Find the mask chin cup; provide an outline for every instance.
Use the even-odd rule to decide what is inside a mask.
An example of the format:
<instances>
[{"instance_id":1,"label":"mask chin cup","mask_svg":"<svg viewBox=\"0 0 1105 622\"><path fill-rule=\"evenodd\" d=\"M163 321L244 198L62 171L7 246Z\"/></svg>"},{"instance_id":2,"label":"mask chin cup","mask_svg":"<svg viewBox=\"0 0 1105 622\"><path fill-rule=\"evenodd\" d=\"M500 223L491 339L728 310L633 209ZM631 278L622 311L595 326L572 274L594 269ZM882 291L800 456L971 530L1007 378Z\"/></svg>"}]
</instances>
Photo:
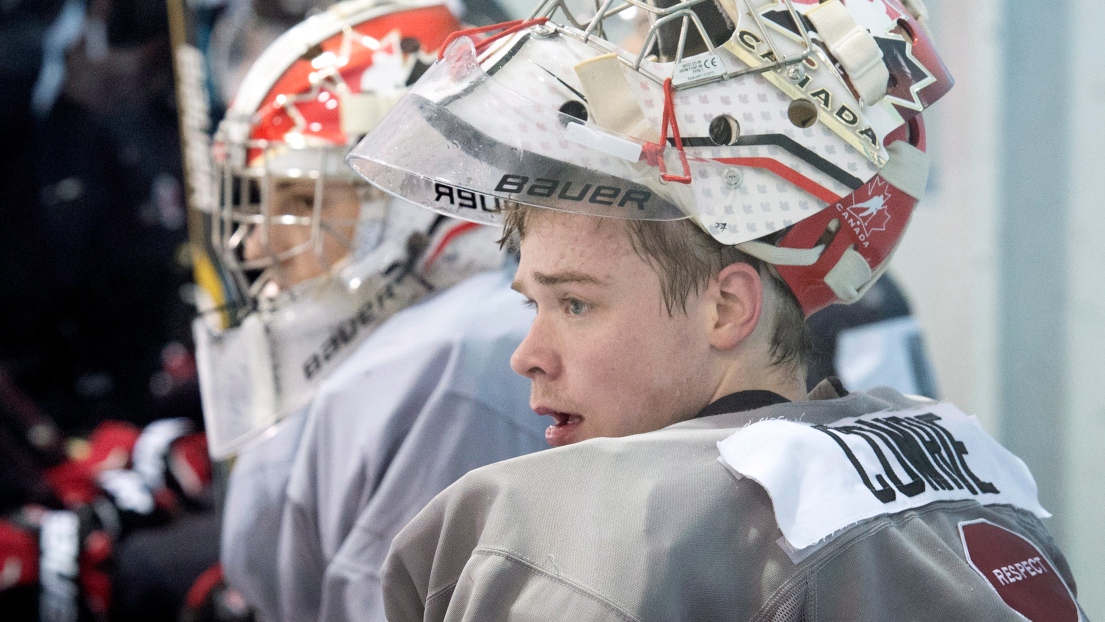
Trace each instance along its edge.
<instances>
[{"instance_id":1,"label":"mask chin cup","mask_svg":"<svg viewBox=\"0 0 1105 622\"><path fill-rule=\"evenodd\" d=\"M254 314L247 317L239 327L223 331L214 331L199 317L193 325L202 402L210 453L215 460L229 458L273 426L288 413L279 410L272 364L272 354L264 323Z\"/></svg>"}]
</instances>

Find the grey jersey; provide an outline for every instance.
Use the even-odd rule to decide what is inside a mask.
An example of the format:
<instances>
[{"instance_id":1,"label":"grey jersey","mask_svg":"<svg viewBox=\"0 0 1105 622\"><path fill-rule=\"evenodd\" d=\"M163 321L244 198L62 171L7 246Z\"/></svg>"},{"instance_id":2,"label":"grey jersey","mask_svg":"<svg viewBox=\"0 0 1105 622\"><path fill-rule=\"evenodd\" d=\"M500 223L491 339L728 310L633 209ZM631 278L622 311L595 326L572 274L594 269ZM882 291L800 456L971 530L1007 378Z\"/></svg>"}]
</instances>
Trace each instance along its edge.
<instances>
[{"instance_id":1,"label":"grey jersey","mask_svg":"<svg viewBox=\"0 0 1105 622\"><path fill-rule=\"evenodd\" d=\"M256 610L261 620L265 622L279 620L279 590L277 572L277 551L274 544L280 532L287 487L292 465L299 447L307 412L305 408L286 418L271 437L245 451L238 457L230 474L223 512L220 557L228 583L236 588Z\"/></svg>"},{"instance_id":2,"label":"grey jersey","mask_svg":"<svg viewBox=\"0 0 1105 622\"><path fill-rule=\"evenodd\" d=\"M485 620L617 620L650 621L769 620L773 621L858 620L1023 620L992 585L1020 597L1039 587L1055 590L1047 603L1065 603L1069 621L1081 616L1073 598L1073 581L1063 556L1034 514L1008 505L984 505L973 499L934 502L906 511L877 515L852 525L802 552L786 547L767 488L748 477L736 477L719 459L719 443L761 423L793 422L809 430L866 415L919 407L890 389L832 399L778 404L744 412L706 416L655 432L617 439L596 439L475 470L438 496L396 538L384 568L386 608L390 622ZM1010 544L1014 561L993 566L992 543ZM952 455L967 455L972 446L949 444ZM857 477L851 494L870 494ZM988 473L974 464L980 478Z\"/></svg>"},{"instance_id":3,"label":"grey jersey","mask_svg":"<svg viewBox=\"0 0 1105 622\"><path fill-rule=\"evenodd\" d=\"M230 583L244 589L247 599L261 611L266 620L383 619L378 572L392 538L431 498L470 469L544 448L544 423L528 408L529 382L509 370L509 357L528 330L534 312L524 307L522 297L509 288L510 276L504 271L475 276L436 296L399 313L382 325L321 387L302 422L298 440L291 424L283 441L280 434L245 454L232 477L229 509L237 495L252 498L257 506L226 514L223 558ZM247 473L238 472L243 465L264 465ZM285 494L258 494L255 490L279 490ZM249 534L233 542L230 534Z\"/></svg>"}]
</instances>

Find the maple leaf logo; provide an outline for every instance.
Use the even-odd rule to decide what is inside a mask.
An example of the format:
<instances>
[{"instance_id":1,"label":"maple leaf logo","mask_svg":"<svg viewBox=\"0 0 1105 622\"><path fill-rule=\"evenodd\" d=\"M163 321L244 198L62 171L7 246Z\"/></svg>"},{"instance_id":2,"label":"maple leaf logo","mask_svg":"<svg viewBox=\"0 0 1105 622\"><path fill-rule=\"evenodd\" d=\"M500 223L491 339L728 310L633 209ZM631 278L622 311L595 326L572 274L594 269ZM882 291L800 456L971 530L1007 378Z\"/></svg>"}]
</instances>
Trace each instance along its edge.
<instances>
[{"instance_id":1,"label":"maple leaf logo","mask_svg":"<svg viewBox=\"0 0 1105 622\"><path fill-rule=\"evenodd\" d=\"M901 36L891 33L884 36L876 36L875 40L883 53L884 61L891 75L891 79L887 94L888 100L900 106L919 111L923 109L919 94L920 90L937 81L936 77L914 56L912 44Z\"/></svg>"},{"instance_id":2,"label":"maple leaf logo","mask_svg":"<svg viewBox=\"0 0 1105 622\"><path fill-rule=\"evenodd\" d=\"M900 15L892 11L890 7L881 0L850 0L847 5L853 17L861 26L876 36L889 32L896 26L896 22Z\"/></svg>"},{"instance_id":3,"label":"maple leaf logo","mask_svg":"<svg viewBox=\"0 0 1105 622\"><path fill-rule=\"evenodd\" d=\"M324 51L318 52L310 60L312 71L309 78L310 88L300 93L287 93L276 95L274 105L283 109L292 126L284 135L288 138L328 131L339 126L336 122L328 125L320 119L326 114L316 109L320 105L324 106L335 118L342 99L359 91L366 94L395 92L413 83L437 59L433 53L422 48L418 38L403 37L397 28L378 40L346 28L337 44ZM361 66L361 62L349 62L367 53L371 54L372 63L358 75L352 67ZM360 88L351 87L351 82Z\"/></svg>"},{"instance_id":4,"label":"maple leaf logo","mask_svg":"<svg viewBox=\"0 0 1105 622\"><path fill-rule=\"evenodd\" d=\"M398 31L393 31L382 40L379 46L372 54L372 63L362 74L360 81L361 91L398 89L403 87L410 71L400 47Z\"/></svg>"},{"instance_id":5,"label":"maple leaf logo","mask_svg":"<svg viewBox=\"0 0 1105 622\"><path fill-rule=\"evenodd\" d=\"M866 200L854 203L843 209L853 216L863 230L863 235L867 237L874 232L885 230L891 218L888 208L889 196L889 184L877 180L872 189L872 195Z\"/></svg>"},{"instance_id":6,"label":"maple leaf logo","mask_svg":"<svg viewBox=\"0 0 1105 622\"><path fill-rule=\"evenodd\" d=\"M436 55L430 51L423 50L418 40L412 37L402 38L398 30L393 30L381 40L372 55L372 65L361 75L361 89L366 92L399 89L409 86L436 60Z\"/></svg>"}]
</instances>

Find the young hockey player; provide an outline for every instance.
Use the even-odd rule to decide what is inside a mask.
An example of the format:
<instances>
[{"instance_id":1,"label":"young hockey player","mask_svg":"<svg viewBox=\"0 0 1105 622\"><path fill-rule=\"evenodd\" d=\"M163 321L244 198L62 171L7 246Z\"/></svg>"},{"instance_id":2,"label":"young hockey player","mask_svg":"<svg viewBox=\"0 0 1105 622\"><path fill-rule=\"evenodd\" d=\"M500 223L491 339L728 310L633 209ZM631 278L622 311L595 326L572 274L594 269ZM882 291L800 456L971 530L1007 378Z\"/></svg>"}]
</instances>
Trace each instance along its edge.
<instances>
[{"instance_id":1,"label":"young hockey player","mask_svg":"<svg viewBox=\"0 0 1105 622\"><path fill-rule=\"evenodd\" d=\"M362 181L344 165L344 155L436 57L432 54L458 23L436 0L366 1L339 3L281 36L249 70L215 138L215 163L221 201L210 217L210 235L231 295L195 323L198 357L212 454L219 459L237 454L224 507L222 558L228 583L241 591L263 620L341 619L346 606L354 606L359 619L383 619L378 571L393 536L437 492L472 468L544 448L542 427L527 406L525 380L511 373L506 359L523 337L533 316L510 285L494 230L436 215L387 196ZM457 189L453 200L493 201Z\"/></svg>"},{"instance_id":2,"label":"young hockey player","mask_svg":"<svg viewBox=\"0 0 1105 622\"><path fill-rule=\"evenodd\" d=\"M855 301L883 271L925 186L927 164L921 112L952 85L927 36L917 0L720 0L657 6L608 2L577 29L544 19L563 4L549 2L496 39L458 39L350 159L369 181L433 207L433 184L455 184L526 205L506 209L507 232L522 239L515 285L537 308L537 317L511 365L532 381L531 407L552 419L545 438L559 448L473 471L437 497L396 538L384 569L386 610L390 622L421 620L959 620L1080 619L1070 569L1038 518L1045 516L1028 469L952 405L913 400L889 389L850 394L832 381L804 393L805 316L831 303ZM655 23L639 55L602 39L602 20L630 7L651 12ZM487 210L453 208L452 212L473 219L500 217Z\"/></svg>"}]
</instances>

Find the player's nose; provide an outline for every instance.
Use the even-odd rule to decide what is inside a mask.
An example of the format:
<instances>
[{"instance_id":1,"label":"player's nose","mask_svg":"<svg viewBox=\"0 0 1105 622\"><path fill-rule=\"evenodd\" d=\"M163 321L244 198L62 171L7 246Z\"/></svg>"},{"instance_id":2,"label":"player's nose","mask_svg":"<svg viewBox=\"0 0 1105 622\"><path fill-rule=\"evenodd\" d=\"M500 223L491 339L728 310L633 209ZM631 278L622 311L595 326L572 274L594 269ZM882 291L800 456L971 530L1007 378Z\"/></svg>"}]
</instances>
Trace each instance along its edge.
<instances>
[{"instance_id":1,"label":"player's nose","mask_svg":"<svg viewBox=\"0 0 1105 622\"><path fill-rule=\"evenodd\" d=\"M540 376L547 380L555 379L560 373L561 369L560 359L556 351L554 333L539 312L526 336L513 353L510 361L512 369L517 373L533 380Z\"/></svg>"},{"instance_id":2,"label":"player's nose","mask_svg":"<svg viewBox=\"0 0 1105 622\"><path fill-rule=\"evenodd\" d=\"M253 261L262 258L265 254L262 241L262 227L258 224L249 225L250 229L248 234L243 242L242 250L243 258L247 261Z\"/></svg>"}]
</instances>

